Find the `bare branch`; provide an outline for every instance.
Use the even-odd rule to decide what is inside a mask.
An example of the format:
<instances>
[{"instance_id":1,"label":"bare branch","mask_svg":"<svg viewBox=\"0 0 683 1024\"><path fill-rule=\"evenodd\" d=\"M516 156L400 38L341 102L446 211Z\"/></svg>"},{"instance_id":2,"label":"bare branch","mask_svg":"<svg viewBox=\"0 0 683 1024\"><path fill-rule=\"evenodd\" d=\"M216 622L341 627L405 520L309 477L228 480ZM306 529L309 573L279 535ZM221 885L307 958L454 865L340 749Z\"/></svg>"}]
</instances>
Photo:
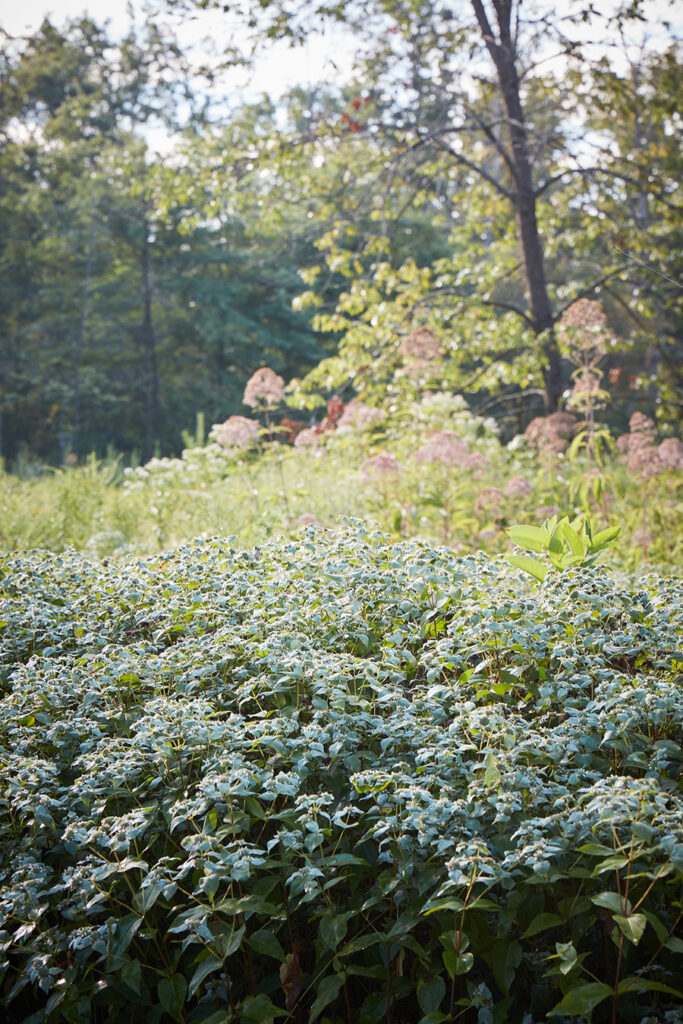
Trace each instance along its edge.
<instances>
[{"instance_id":1,"label":"bare branch","mask_svg":"<svg viewBox=\"0 0 683 1024\"><path fill-rule=\"evenodd\" d=\"M496 191L512 203L516 203L516 198L515 193L507 189L495 178L484 169L468 159L448 145L441 139L435 138L434 141L437 147L441 149L448 154L459 163L472 171L492 185Z\"/></svg>"},{"instance_id":2,"label":"bare branch","mask_svg":"<svg viewBox=\"0 0 683 1024\"><path fill-rule=\"evenodd\" d=\"M565 311L574 303L580 299L589 295L609 280L616 277L622 273L627 269L628 265L624 263L619 267L608 272L600 278L581 290L554 315L553 322L555 323L560 320Z\"/></svg>"},{"instance_id":3,"label":"bare branch","mask_svg":"<svg viewBox=\"0 0 683 1024\"><path fill-rule=\"evenodd\" d=\"M626 173L598 166L586 168L580 167L568 168L553 175L535 189L534 196L537 198L565 176L577 174L584 176L599 174L619 180L643 189L643 182L636 179ZM679 211L683 209L682 205L670 202L661 191L656 194L657 198L671 209Z\"/></svg>"}]
</instances>

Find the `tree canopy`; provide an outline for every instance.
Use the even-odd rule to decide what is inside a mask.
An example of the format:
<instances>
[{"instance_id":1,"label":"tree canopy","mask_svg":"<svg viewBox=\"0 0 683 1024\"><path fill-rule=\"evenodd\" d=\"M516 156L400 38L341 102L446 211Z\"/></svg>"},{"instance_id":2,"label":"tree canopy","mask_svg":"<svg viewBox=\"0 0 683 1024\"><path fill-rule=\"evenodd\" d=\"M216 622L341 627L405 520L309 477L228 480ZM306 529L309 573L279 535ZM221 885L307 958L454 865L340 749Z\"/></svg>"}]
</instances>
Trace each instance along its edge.
<instances>
[{"instance_id":1,"label":"tree canopy","mask_svg":"<svg viewBox=\"0 0 683 1024\"><path fill-rule=\"evenodd\" d=\"M88 18L58 28L48 21L29 40L5 40L0 59L0 200L4 226L0 244L0 452L12 460L25 446L52 461L94 450L174 451L199 410L215 421L240 410L244 381L265 363L289 380L304 377L299 396L311 391L356 393L370 400L442 385L489 403L517 396L529 415L558 408L572 372L556 325L576 298L600 297L617 343L609 358L630 377L645 365L649 376L639 397L671 422L680 417L680 180L679 51L670 33L649 42L642 26L647 7L638 1L604 15L577 1L557 12L532 0L383 0L293 5L267 0L258 6L231 4L224 44L235 55L227 27L241 17L257 53L282 37L295 45L333 22L357 41L354 73L342 85L302 85L278 100L265 96L229 106L211 103L212 84L193 75L189 59L158 20L116 42ZM405 342L419 331L431 331L441 355L428 376L406 372ZM226 7L211 0L168 0L175 10ZM162 154L151 144L154 130L165 138Z\"/></svg>"}]
</instances>

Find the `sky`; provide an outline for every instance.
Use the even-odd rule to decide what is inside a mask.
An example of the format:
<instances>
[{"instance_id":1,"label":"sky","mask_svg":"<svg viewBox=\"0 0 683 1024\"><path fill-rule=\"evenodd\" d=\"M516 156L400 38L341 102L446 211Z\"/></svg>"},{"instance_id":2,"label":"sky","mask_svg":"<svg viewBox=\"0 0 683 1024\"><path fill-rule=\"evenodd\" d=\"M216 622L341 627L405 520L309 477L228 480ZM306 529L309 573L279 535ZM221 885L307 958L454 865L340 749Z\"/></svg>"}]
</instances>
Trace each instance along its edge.
<instances>
[{"instance_id":1,"label":"sky","mask_svg":"<svg viewBox=\"0 0 683 1024\"><path fill-rule=\"evenodd\" d=\"M342 38L340 32L332 31L314 41L294 50L284 43L274 45L256 67L252 88L254 92L280 95L292 85L323 81L338 82L341 75L350 68L352 60L352 48L349 40ZM98 24L108 21L112 35L124 34L130 23L128 10L131 6L139 23L142 19L140 13L142 5L138 0L132 3L128 0L17 0L0 0L0 27L13 36L31 34L47 15L58 27L69 18L74 18L86 13ZM199 42L203 37L210 36L218 49L227 36L225 15L218 11L202 11L192 21L175 19L180 43ZM167 19L171 25L174 19Z\"/></svg>"}]
</instances>

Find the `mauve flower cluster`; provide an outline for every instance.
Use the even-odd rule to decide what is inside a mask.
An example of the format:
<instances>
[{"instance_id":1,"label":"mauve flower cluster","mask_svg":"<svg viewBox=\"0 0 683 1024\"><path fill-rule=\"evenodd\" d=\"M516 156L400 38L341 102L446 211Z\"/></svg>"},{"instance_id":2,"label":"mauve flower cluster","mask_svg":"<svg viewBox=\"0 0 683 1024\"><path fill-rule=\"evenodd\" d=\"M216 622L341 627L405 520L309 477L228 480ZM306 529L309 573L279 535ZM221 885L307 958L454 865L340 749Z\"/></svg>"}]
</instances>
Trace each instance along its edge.
<instances>
[{"instance_id":1,"label":"mauve flower cluster","mask_svg":"<svg viewBox=\"0 0 683 1024\"><path fill-rule=\"evenodd\" d=\"M620 436L616 443L618 451L626 458L626 463L629 473L644 480L652 477L666 470L675 471L683 468L683 444L675 438L666 439L656 448L656 427L652 420L640 412L636 412L631 417L629 423L629 433Z\"/></svg>"},{"instance_id":2,"label":"mauve flower cluster","mask_svg":"<svg viewBox=\"0 0 683 1024\"><path fill-rule=\"evenodd\" d=\"M457 466L475 472L484 470L490 463L486 457L477 452L471 452L466 442L461 439L456 432L447 430L437 432L431 435L426 441L415 453L415 458L417 462L430 464L439 463L449 466Z\"/></svg>"},{"instance_id":3,"label":"mauve flower cluster","mask_svg":"<svg viewBox=\"0 0 683 1024\"><path fill-rule=\"evenodd\" d=\"M309 513L304 513L299 516L295 523L295 527L301 528L306 526L313 525L317 526L320 525L318 521L315 516Z\"/></svg>"},{"instance_id":4,"label":"mauve flower cluster","mask_svg":"<svg viewBox=\"0 0 683 1024\"><path fill-rule=\"evenodd\" d=\"M673 438L668 438L661 442L657 449L658 457L665 469L672 470L676 470L683 469L683 445L680 440Z\"/></svg>"},{"instance_id":5,"label":"mauve flower cluster","mask_svg":"<svg viewBox=\"0 0 683 1024\"><path fill-rule=\"evenodd\" d=\"M250 407L255 408L261 405L274 406L282 402L285 396L285 380L268 367L263 367L256 371L246 384L243 399L244 404Z\"/></svg>"},{"instance_id":6,"label":"mauve flower cluster","mask_svg":"<svg viewBox=\"0 0 683 1024\"><path fill-rule=\"evenodd\" d=\"M313 428L308 427L299 431L294 439L293 446L296 448L320 448L320 438L318 432Z\"/></svg>"},{"instance_id":7,"label":"mauve flower cluster","mask_svg":"<svg viewBox=\"0 0 683 1024\"><path fill-rule=\"evenodd\" d=\"M513 498L521 498L533 492L533 487L524 477L518 476L512 476L508 482L504 492L506 497Z\"/></svg>"},{"instance_id":8,"label":"mauve flower cluster","mask_svg":"<svg viewBox=\"0 0 683 1024\"><path fill-rule=\"evenodd\" d=\"M438 358L441 354L441 346L439 340L431 329L422 327L413 331L404 338L399 347L399 353L405 358L411 359L421 363L428 363Z\"/></svg>"},{"instance_id":9,"label":"mauve flower cluster","mask_svg":"<svg viewBox=\"0 0 683 1024\"><path fill-rule=\"evenodd\" d=\"M363 480L367 482L375 479L398 474L401 470L401 466L391 454L386 452L381 452L365 460L363 467Z\"/></svg>"},{"instance_id":10,"label":"mauve flower cluster","mask_svg":"<svg viewBox=\"0 0 683 1024\"><path fill-rule=\"evenodd\" d=\"M349 427L358 430L365 430L381 421L385 419L385 413L380 409L376 408L372 408L357 400L353 400L346 405L342 414L337 421L337 427Z\"/></svg>"},{"instance_id":11,"label":"mauve flower cluster","mask_svg":"<svg viewBox=\"0 0 683 1024\"><path fill-rule=\"evenodd\" d=\"M232 415L223 424L217 424L212 427L211 436L220 446L228 450L246 449L258 439L259 424L254 420L238 415Z\"/></svg>"},{"instance_id":12,"label":"mauve flower cluster","mask_svg":"<svg viewBox=\"0 0 683 1024\"><path fill-rule=\"evenodd\" d=\"M525 431L525 437L540 451L545 451L558 454L564 452L568 446L578 427L578 421L571 413L563 412L556 412L544 417L536 417L530 422Z\"/></svg>"},{"instance_id":13,"label":"mauve flower cluster","mask_svg":"<svg viewBox=\"0 0 683 1024\"><path fill-rule=\"evenodd\" d=\"M581 298L572 303L563 314L560 322L563 327L568 327L577 330L604 330L607 325L607 319L599 302L585 298Z\"/></svg>"},{"instance_id":14,"label":"mauve flower cluster","mask_svg":"<svg viewBox=\"0 0 683 1024\"><path fill-rule=\"evenodd\" d=\"M428 439L415 453L415 460L422 463L441 463L449 466L461 464L463 460L469 453L468 445L453 431L440 431L431 435Z\"/></svg>"},{"instance_id":15,"label":"mauve flower cluster","mask_svg":"<svg viewBox=\"0 0 683 1024\"><path fill-rule=\"evenodd\" d=\"M500 507L503 501L503 493L501 489L496 487L484 487L475 500L475 512L480 515L495 507Z\"/></svg>"}]
</instances>

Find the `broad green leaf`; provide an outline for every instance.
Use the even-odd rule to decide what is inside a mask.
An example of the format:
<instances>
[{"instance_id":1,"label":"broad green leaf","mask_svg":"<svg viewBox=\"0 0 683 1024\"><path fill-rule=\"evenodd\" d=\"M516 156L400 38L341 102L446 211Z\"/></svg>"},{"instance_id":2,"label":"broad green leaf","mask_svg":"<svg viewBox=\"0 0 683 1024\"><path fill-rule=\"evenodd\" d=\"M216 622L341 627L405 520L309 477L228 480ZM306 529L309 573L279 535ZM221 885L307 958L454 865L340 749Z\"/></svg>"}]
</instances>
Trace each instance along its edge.
<instances>
[{"instance_id":1,"label":"broad green leaf","mask_svg":"<svg viewBox=\"0 0 683 1024\"><path fill-rule=\"evenodd\" d=\"M645 930L647 924L647 920L643 914L638 913L634 913L627 916L616 914L612 918L621 931L630 942L637 946Z\"/></svg>"},{"instance_id":2,"label":"broad green leaf","mask_svg":"<svg viewBox=\"0 0 683 1024\"><path fill-rule=\"evenodd\" d=\"M121 955L129 946L143 922L142 918L135 914L129 914L117 922L115 932L110 938L108 945L108 950L111 955Z\"/></svg>"},{"instance_id":3,"label":"broad green leaf","mask_svg":"<svg viewBox=\"0 0 683 1024\"><path fill-rule=\"evenodd\" d=\"M316 997L312 1005L309 1018L310 1024L317 1019L322 1011L326 1007L337 997L341 988L344 983L344 975L340 974L330 975L323 978L317 989Z\"/></svg>"},{"instance_id":4,"label":"broad green leaf","mask_svg":"<svg viewBox=\"0 0 683 1024\"><path fill-rule=\"evenodd\" d=\"M163 978L159 983L157 989L159 1001L164 1010L177 1021L183 1022L183 1008L187 991L187 984L183 976L177 973L169 977Z\"/></svg>"},{"instance_id":5,"label":"broad green leaf","mask_svg":"<svg viewBox=\"0 0 683 1024\"><path fill-rule=\"evenodd\" d=\"M516 940L500 939L494 945L492 951L492 962L494 977L499 988L505 995L509 993L517 968L521 962L522 956L522 947Z\"/></svg>"},{"instance_id":6,"label":"broad green leaf","mask_svg":"<svg viewBox=\"0 0 683 1024\"><path fill-rule=\"evenodd\" d=\"M607 871L619 870L629 863L629 858L620 854L611 854L594 867L592 874L596 876Z\"/></svg>"},{"instance_id":7,"label":"broad green leaf","mask_svg":"<svg viewBox=\"0 0 683 1024\"><path fill-rule=\"evenodd\" d=\"M128 961L120 968L119 975L123 983L127 985L135 994L140 994L142 986L142 967L138 959L133 959Z\"/></svg>"},{"instance_id":8,"label":"broad green leaf","mask_svg":"<svg viewBox=\"0 0 683 1024\"><path fill-rule=\"evenodd\" d=\"M548 1017L565 1015L570 1016L588 1016L597 1005L613 994L613 988L601 982L591 982L575 988L570 992L548 1013Z\"/></svg>"},{"instance_id":9,"label":"broad green leaf","mask_svg":"<svg viewBox=\"0 0 683 1024\"><path fill-rule=\"evenodd\" d=\"M268 995L261 993L254 996L247 997L242 1003L240 1009L240 1021L244 1024L263 1024L274 1019L289 1016L288 1011L279 1009L271 1000Z\"/></svg>"},{"instance_id":10,"label":"broad green leaf","mask_svg":"<svg viewBox=\"0 0 683 1024\"><path fill-rule=\"evenodd\" d=\"M545 579L549 568L536 560L524 555L507 555L508 562L514 566L521 569L525 572L530 574L541 582Z\"/></svg>"},{"instance_id":11,"label":"broad green leaf","mask_svg":"<svg viewBox=\"0 0 683 1024\"><path fill-rule=\"evenodd\" d=\"M320 918L318 930L318 935L322 942L329 948L334 950L346 935L348 924L348 919L351 915L347 913L343 914L337 914L327 913Z\"/></svg>"},{"instance_id":12,"label":"broad green leaf","mask_svg":"<svg viewBox=\"0 0 683 1024\"><path fill-rule=\"evenodd\" d=\"M202 959L195 970L189 983L187 991L188 998L192 998L204 979L210 974L217 970L220 970L223 966L223 961L212 954L210 954Z\"/></svg>"},{"instance_id":13,"label":"broad green leaf","mask_svg":"<svg viewBox=\"0 0 683 1024\"><path fill-rule=\"evenodd\" d=\"M577 564L582 561L586 553L584 545L579 535L568 522L562 523L562 536L567 543L572 553L578 560Z\"/></svg>"},{"instance_id":14,"label":"broad green leaf","mask_svg":"<svg viewBox=\"0 0 683 1024\"><path fill-rule=\"evenodd\" d=\"M660 982L653 981L636 976L629 976L619 981L619 993L625 993L631 991L653 991L673 995L680 999L683 999L683 992L676 988Z\"/></svg>"},{"instance_id":15,"label":"broad green leaf","mask_svg":"<svg viewBox=\"0 0 683 1024\"><path fill-rule=\"evenodd\" d=\"M257 953L265 955L282 962L285 958L285 953L280 943L272 930L264 928L256 932L248 938L248 945Z\"/></svg>"},{"instance_id":16,"label":"broad green leaf","mask_svg":"<svg viewBox=\"0 0 683 1024\"><path fill-rule=\"evenodd\" d=\"M593 535L591 547L591 550L603 549L609 545L614 540L618 537L621 531L621 526L615 526L609 527L597 534Z\"/></svg>"},{"instance_id":17,"label":"broad green leaf","mask_svg":"<svg viewBox=\"0 0 683 1024\"><path fill-rule=\"evenodd\" d=\"M613 854L613 849L604 845L595 843L588 843L578 847L578 852L585 853L590 856L608 856Z\"/></svg>"},{"instance_id":18,"label":"broad green leaf","mask_svg":"<svg viewBox=\"0 0 683 1024\"><path fill-rule=\"evenodd\" d=\"M425 1015L438 1010L446 993L446 985L442 978L438 977L434 977L427 980L419 979L417 986L417 998L420 1008Z\"/></svg>"},{"instance_id":19,"label":"broad green leaf","mask_svg":"<svg viewBox=\"0 0 683 1024\"><path fill-rule=\"evenodd\" d=\"M527 938L546 930L563 924L563 918L556 914L544 912L536 916L529 925L520 938Z\"/></svg>"},{"instance_id":20,"label":"broad green leaf","mask_svg":"<svg viewBox=\"0 0 683 1024\"><path fill-rule=\"evenodd\" d=\"M622 898L617 892L607 891L591 898L592 903L597 906L610 910L613 914L630 914L631 910L630 900Z\"/></svg>"},{"instance_id":21,"label":"broad green leaf","mask_svg":"<svg viewBox=\"0 0 683 1024\"><path fill-rule=\"evenodd\" d=\"M466 974L471 970L474 963L474 955L470 952L466 952L456 955L454 951L446 949L443 953L443 960L446 967L451 978L457 976Z\"/></svg>"},{"instance_id":22,"label":"broad green leaf","mask_svg":"<svg viewBox=\"0 0 683 1024\"><path fill-rule=\"evenodd\" d=\"M549 534L544 528L531 525L514 525L509 527L507 531L511 539L517 544L535 552L540 553L547 550L549 539Z\"/></svg>"}]
</instances>

